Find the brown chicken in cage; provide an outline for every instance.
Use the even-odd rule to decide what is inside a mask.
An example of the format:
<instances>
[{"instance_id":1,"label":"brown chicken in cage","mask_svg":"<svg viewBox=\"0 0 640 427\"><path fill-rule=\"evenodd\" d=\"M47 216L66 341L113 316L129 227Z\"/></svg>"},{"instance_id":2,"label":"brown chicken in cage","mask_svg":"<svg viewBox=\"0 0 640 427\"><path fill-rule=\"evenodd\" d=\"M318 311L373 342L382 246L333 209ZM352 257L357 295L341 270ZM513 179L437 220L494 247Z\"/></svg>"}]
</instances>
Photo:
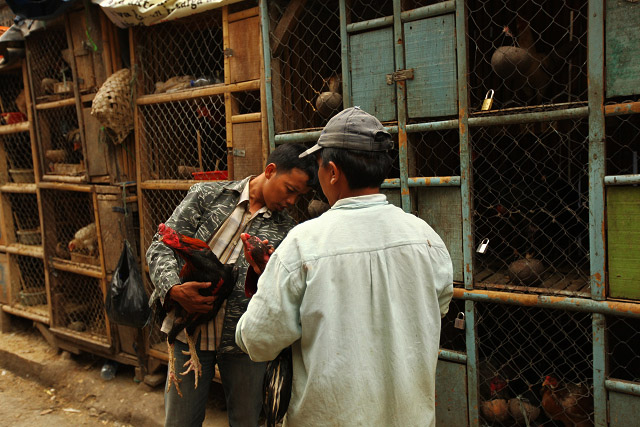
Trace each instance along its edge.
<instances>
[{"instance_id":1,"label":"brown chicken in cage","mask_svg":"<svg viewBox=\"0 0 640 427\"><path fill-rule=\"evenodd\" d=\"M553 376L546 376L543 383L542 394L542 406L546 414L552 419L563 423L565 427L591 427L594 425L591 419L591 415L593 412L593 399L589 389L586 384L563 383Z\"/></svg>"},{"instance_id":2,"label":"brown chicken in cage","mask_svg":"<svg viewBox=\"0 0 640 427\"><path fill-rule=\"evenodd\" d=\"M80 252L89 255L95 255L97 250L97 241L96 224L92 223L79 229L75 234L73 239L68 244L68 248L70 252Z\"/></svg>"}]
</instances>

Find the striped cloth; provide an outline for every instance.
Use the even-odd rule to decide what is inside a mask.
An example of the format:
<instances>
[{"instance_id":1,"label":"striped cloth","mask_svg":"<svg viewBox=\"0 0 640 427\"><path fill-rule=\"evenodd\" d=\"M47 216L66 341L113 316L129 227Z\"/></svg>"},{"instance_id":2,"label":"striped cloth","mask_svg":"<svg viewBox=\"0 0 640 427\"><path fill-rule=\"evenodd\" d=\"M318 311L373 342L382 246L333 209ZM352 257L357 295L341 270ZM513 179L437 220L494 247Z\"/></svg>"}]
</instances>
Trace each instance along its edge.
<instances>
[{"instance_id":1,"label":"striped cloth","mask_svg":"<svg viewBox=\"0 0 640 427\"><path fill-rule=\"evenodd\" d=\"M223 264L234 264L243 250L243 246L240 235L246 231L254 218L261 213L267 218L272 214L265 205L252 215L249 210L249 180L248 180L233 211L215 233L208 243L214 253ZM219 347L226 304L226 301L214 320L200 327L201 338L200 349L211 351L215 350ZM174 314L172 310L164 320L161 330L166 333L170 332L175 320ZM186 344L186 335L183 329L176 338Z\"/></svg>"}]
</instances>

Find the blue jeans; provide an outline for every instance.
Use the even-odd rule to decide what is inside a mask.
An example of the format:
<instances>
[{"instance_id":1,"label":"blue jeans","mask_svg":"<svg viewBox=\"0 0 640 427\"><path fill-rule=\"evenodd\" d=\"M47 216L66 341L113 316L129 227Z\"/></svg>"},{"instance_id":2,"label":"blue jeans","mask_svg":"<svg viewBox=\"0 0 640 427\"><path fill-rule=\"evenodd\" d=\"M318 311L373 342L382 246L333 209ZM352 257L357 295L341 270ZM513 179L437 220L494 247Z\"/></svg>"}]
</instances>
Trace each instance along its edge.
<instances>
[{"instance_id":1,"label":"blue jeans","mask_svg":"<svg viewBox=\"0 0 640 427\"><path fill-rule=\"evenodd\" d=\"M248 355L220 354L217 361L226 398L229 423L230 427L257 427L262 405L264 375L266 370L266 363L260 363L252 362ZM202 375L199 379L198 388L194 388L195 384L194 375L191 371L186 377L179 375L184 369L183 365L190 357L182 354L182 350L188 350L188 345L176 340L174 349L176 370L181 380L180 387L183 397L179 397L173 385L169 393L165 393L165 427L172 427L201 426L205 417L206 405L211 382L213 378L217 354L213 351L197 351L202 367Z\"/></svg>"},{"instance_id":2,"label":"blue jeans","mask_svg":"<svg viewBox=\"0 0 640 427\"><path fill-rule=\"evenodd\" d=\"M218 354L218 365L227 403L227 410L230 427L257 427L262 406L264 378L267 362L254 362L245 354Z\"/></svg>"}]
</instances>

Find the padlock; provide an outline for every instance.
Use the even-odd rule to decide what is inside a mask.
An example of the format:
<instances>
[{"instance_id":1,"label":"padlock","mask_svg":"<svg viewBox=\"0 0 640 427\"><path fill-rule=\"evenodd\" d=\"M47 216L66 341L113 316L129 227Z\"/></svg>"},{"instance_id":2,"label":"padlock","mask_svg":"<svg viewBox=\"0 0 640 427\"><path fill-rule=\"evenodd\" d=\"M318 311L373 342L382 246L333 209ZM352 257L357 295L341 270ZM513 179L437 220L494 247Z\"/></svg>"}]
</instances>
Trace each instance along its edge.
<instances>
[{"instance_id":1,"label":"padlock","mask_svg":"<svg viewBox=\"0 0 640 427\"><path fill-rule=\"evenodd\" d=\"M454 322L454 327L458 329L464 330L465 328L465 316L463 312L459 312Z\"/></svg>"},{"instance_id":2,"label":"padlock","mask_svg":"<svg viewBox=\"0 0 640 427\"><path fill-rule=\"evenodd\" d=\"M487 93L481 107L481 111L486 111L491 110L491 109L493 102L494 90L490 89Z\"/></svg>"},{"instance_id":3,"label":"padlock","mask_svg":"<svg viewBox=\"0 0 640 427\"><path fill-rule=\"evenodd\" d=\"M484 238L480 243L476 251L477 253L484 254L486 251L489 243L489 239L488 238Z\"/></svg>"}]
</instances>

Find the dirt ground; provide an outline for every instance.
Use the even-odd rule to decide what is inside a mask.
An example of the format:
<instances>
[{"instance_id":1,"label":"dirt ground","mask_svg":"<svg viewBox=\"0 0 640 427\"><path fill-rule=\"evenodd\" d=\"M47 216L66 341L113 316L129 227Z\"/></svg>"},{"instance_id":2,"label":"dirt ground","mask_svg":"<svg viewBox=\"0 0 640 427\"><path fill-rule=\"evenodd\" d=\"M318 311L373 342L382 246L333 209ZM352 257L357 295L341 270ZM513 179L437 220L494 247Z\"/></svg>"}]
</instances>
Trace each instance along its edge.
<instances>
[{"instance_id":1,"label":"dirt ground","mask_svg":"<svg viewBox=\"0 0 640 427\"><path fill-rule=\"evenodd\" d=\"M115 379L104 381L99 374L105 359L90 354L72 355L66 352L60 352L50 346L34 327L31 321L15 317L11 320L12 330L7 333L0 333L0 415L0 425L27 426L54 424L58 427L106 425L111 426L162 426L164 422L164 386L153 387L134 381L134 370L132 366L119 365ZM224 395L220 384L213 382L204 426L228 426L224 402Z\"/></svg>"}]
</instances>

